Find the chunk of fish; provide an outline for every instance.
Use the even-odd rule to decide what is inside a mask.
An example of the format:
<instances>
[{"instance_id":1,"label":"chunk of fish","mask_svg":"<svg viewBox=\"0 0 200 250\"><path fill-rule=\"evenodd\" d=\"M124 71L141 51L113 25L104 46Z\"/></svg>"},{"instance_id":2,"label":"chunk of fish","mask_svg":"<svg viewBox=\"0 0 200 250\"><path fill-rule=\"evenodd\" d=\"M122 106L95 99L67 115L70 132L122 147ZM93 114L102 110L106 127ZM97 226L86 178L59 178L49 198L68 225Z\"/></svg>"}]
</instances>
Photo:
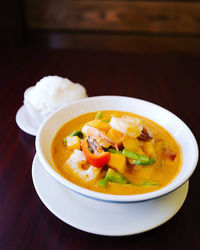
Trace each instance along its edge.
<instances>
[{"instance_id":1,"label":"chunk of fish","mask_svg":"<svg viewBox=\"0 0 200 250\"><path fill-rule=\"evenodd\" d=\"M82 180L86 182L89 182L94 180L99 176L101 169L99 168L93 167L95 166L90 165L88 169L83 169L83 164L86 164L86 159L84 154L83 151L77 150L75 149L74 151L66 162L66 166L68 171L75 176Z\"/></svg>"}]
</instances>

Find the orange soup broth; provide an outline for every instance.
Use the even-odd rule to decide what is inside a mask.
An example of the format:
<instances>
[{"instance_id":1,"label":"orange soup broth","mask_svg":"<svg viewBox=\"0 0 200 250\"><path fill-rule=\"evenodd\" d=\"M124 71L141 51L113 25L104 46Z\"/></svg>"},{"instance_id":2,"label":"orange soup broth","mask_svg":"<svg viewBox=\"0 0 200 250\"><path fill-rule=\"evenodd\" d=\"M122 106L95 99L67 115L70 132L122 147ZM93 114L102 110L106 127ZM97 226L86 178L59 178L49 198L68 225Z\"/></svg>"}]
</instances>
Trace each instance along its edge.
<instances>
[{"instance_id":1,"label":"orange soup broth","mask_svg":"<svg viewBox=\"0 0 200 250\"><path fill-rule=\"evenodd\" d=\"M181 148L172 136L163 128L159 125L152 121L148 119L138 115L126 112L118 111L102 111L103 115L102 120L110 119L113 114L116 117L120 117L124 115L129 115L141 119L143 123L147 126L152 133L156 145L163 141L165 146L176 154L176 157L174 161L168 159L164 161L161 159L161 155L156 157L156 163L152 165L146 166L136 165L128 168L129 170L123 176L135 185L129 185L120 184L109 182L106 188L100 186L95 182L86 183L68 172L65 163L72 153L72 151L68 151L64 145L63 140L68 135L75 130L79 130L83 127L85 123L90 121L94 119L96 115L96 112L93 112L82 115L68 122L61 127L56 134L52 142L51 149L52 156L55 166L56 170L65 178L70 181L78 185L91 190L104 193L113 194L125 195L136 194L140 194L149 192L154 191L163 187L170 183L177 175L181 169L182 161L182 155ZM152 181L160 184L157 186L142 186L140 185L146 181Z\"/></svg>"}]
</instances>

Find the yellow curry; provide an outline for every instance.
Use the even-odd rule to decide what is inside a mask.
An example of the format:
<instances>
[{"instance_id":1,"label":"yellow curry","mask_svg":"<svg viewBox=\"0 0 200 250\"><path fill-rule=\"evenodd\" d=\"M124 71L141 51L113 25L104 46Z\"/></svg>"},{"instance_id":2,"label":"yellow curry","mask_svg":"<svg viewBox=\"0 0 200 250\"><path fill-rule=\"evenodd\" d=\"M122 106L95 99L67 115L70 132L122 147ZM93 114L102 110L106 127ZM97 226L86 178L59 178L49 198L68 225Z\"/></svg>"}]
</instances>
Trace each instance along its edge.
<instances>
[{"instance_id":1,"label":"yellow curry","mask_svg":"<svg viewBox=\"0 0 200 250\"><path fill-rule=\"evenodd\" d=\"M84 114L66 123L59 129L52 142L51 151L56 170L65 178L70 181L85 188L99 192L124 195L133 194L139 194L154 191L163 187L170 183L180 171L182 160L181 148L171 135L163 128L154 122L141 116L130 113L119 111L102 111Z\"/></svg>"}]
</instances>

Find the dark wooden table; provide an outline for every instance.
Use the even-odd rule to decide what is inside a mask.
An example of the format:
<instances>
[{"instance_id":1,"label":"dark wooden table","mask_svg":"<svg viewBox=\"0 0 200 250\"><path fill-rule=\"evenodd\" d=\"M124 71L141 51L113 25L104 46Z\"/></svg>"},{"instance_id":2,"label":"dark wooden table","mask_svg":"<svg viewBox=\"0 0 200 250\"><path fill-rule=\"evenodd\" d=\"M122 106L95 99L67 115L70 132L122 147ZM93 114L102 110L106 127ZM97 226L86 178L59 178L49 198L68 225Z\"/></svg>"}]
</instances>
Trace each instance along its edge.
<instances>
[{"instance_id":1,"label":"dark wooden table","mask_svg":"<svg viewBox=\"0 0 200 250\"><path fill-rule=\"evenodd\" d=\"M83 232L64 223L54 216L43 204L39 198L33 186L31 173L32 161L35 153L34 138L20 130L15 123L15 115L23 100L23 93L26 88L34 84L42 77L48 75L59 75L84 84L87 89L89 96L102 95L121 95L141 98L158 104L172 111L188 124L197 139L200 139L199 119L200 97L200 57L182 55L182 56L133 55L123 54L104 54L85 52L76 52L44 50L1 50L0 70L1 74L0 81L0 113L1 117L0 138L0 249L31 249L35 250L46 249L112 249L116 250L139 249L176 249L200 249L200 204L199 199L200 195L200 177L198 167L190 180L190 186L188 196L181 210L169 221L163 225L151 231L137 235L122 237L104 237Z\"/></svg>"}]
</instances>

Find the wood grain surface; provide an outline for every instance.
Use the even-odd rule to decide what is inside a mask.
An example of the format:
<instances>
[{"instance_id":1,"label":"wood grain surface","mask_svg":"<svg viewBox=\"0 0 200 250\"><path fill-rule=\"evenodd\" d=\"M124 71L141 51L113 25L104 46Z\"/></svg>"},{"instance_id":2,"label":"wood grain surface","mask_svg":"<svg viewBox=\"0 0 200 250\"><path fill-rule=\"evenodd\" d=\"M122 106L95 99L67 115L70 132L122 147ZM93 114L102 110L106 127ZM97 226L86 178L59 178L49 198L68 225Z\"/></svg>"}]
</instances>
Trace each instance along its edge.
<instances>
[{"instance_id":1,"label":"wood grain surface","mask_svg":"<svg viewBox=\"0 0 200 250\"><path fill-rule=\"evenodd\" d=\"M101 0L81 0L61 0L57 1L51 0L26 0L23 7L24 11L25 40L27 45L31 47L38 47L74 49L86 49L102 51L122 51L140 53L200 53L200 5L199 1L179 1L181 0L171 1L160 0L154 1L148 0L144 1L130 0Z\"/></svg>"},{"instance_id":2,"label":"wood grain surface","mask_svg":"<svg viewBox=\"0 0 200 250\"><path fill-rule=\"evenodd\" d=\"M0 133L0 250L14 249L21 250L26 249L31 250L50 249L71 249L76 250L96 249L123 250L136 249L169 250L174 249L195 250L200 248L199 213L200 209L199 196L199 165L190 180L190 186L187 198L182 208L170 221L155 229L142 234L125 237L109 237L99 236L83 232L68 225L56 218L44 205L39 198L33 186L31 174L32 161L35 153L34 138L20 130L15 123L15 116L17 111L22 104L24 90L28 87L35 84L42 77L48 75L59 75L81 83L87 88L89 96L102 95L124 95L144 99L160 105L172 111L188 124L199 142L200 137L199 122L199 100L200 86L199 65L200 57L194 56L165 56L125 54L81 52L60 50L39 50L1 50L0 105L1 120Z\"/></svg>"},{"instance_id":3,"label":"wood grain surface","mask_svg":"<svg viewBox=\"0 0 200 250\"><path fill-rule=\"evenodd\" d=\"M200 33L200 3L193 2L149 1L70 1L62 0L58 1L50 0L45 0L41 2L40 0L27 0L25 5L26 9L27 25L30 28L55 29L91 30L139 31L158 32L175 32Z\"/></svg>"}]
</instances>

